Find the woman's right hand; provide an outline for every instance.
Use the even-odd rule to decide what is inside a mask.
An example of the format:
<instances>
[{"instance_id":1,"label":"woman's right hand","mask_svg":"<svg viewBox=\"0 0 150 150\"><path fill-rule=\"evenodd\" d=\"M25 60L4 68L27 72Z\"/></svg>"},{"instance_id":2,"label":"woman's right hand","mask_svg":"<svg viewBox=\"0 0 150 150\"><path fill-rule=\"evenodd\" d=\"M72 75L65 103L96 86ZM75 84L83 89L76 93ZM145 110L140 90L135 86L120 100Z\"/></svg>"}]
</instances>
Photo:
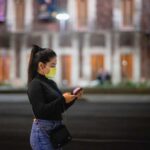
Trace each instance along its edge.
<instances>
[{"instance_id":1,"label":"woman's right hand","mask_svg":"<svg viewBox=\"0 0 150 150\"><path fill-rule=\"evenodd\" d=\"M65 102L68 103L69 103L74 100L77 96L75 95L71 95L71 93L67 92L68 93L64 93L63 95L65 98Z\"/></svg>"}]
</instances>

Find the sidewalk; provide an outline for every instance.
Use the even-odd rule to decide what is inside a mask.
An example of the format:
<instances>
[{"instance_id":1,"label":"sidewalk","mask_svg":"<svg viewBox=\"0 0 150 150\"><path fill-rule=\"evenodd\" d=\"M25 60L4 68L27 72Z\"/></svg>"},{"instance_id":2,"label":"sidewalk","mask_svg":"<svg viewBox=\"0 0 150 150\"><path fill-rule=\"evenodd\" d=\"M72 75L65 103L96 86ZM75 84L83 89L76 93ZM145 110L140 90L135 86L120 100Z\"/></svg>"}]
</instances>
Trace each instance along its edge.
<instances>
[{"instance_id":1,"label":"sidewalk","mask_svg":"<svg viewBox=\"0 0 150 150\"><path fill-rule=\"evenodd\" d=\"M145 103L150 103L150 94L148 95L149 94L144 95L146 94L139 95L133 94L85 94L84 97L87 101L92 102L102 102L115 103L113 102L118 103L142 103L140 102Z\"/></svg>"},{"instance_id":2,"label":"sidewalk","mask_svg":"<svg viewBox=\"0 0 150 150\"><path fill-rule=\"evenodd\" d=\"M147 89L141 88L96 88L98 87L90 88L86 87L84 88L83 89L85 94L136 94L140 95L142 94L146 94L150 95L150 88L145 88ZM0 93L9 94L13 93L17 94L22 93L26 93L27 89L28 88L23 87L19 88L11 87L4 87L0 86ZM72 91L72 88L61 88L62 92L68 91Z\"/></svg>"},{"instance_id":3,"label":"sidewalk","mask_svg":"<svg viewBox=\"0 0 150 150\"><path fill-rule=\"evenodd\" d=\"M102 93L98 94L89 94L85 93L83 96L81 101L93 102L108 103L142 103L140 102L145 103L150 103L150 94L148 95L149 94L144 95L146 94L141 95L131 94L100 94ZM0 102L28 102L28 98L26 93L10 93L8 94L4 93L0 93Z\"/></svg>"}]
</instances>

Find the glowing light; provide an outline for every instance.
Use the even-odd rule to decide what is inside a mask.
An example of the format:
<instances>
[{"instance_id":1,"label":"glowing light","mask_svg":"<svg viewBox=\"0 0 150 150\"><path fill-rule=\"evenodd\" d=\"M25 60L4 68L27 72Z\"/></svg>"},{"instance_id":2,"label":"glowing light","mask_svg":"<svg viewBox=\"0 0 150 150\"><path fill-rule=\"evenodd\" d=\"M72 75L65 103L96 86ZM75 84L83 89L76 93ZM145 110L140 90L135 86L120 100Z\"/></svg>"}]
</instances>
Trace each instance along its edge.
<instances>
[{"instance_id":1,"label":"glowing light","mask_svg":"<svg viewBox=\"0 0 150 150\"><path fill-rule=\"evenodd\" d=\"M67 20L71 17L66 13L61 13L56 15L56 19L61 20Z\"/></svg>"}]
</instances>

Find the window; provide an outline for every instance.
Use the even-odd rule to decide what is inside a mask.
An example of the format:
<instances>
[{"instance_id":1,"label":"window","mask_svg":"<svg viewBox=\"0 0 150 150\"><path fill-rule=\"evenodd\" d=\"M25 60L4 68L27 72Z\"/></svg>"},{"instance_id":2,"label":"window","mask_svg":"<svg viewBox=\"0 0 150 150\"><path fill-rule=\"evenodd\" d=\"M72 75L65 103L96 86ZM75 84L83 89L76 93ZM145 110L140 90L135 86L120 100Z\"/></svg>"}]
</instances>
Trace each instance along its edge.
<instances>
[{"instance_id":1,"label":"window","mask_svg":"<svg viewBox=\"0 0 150 150\"><path fill-rule=\"evenodd\" d=\"M33 1L34 9L34 20L33 25L34 30L42 30L46 31L49 30L53 31L57 31L62 28L61 27L60 23L56 18L56 16L58 13L65 12L66 14L67 10L67 6L68 0L35 0ZM68 26L68 22L66 19L64 27L65 29L65 31Z\"/></svg>"},{"instance_id":2,"label":"window","mask_svg":"<svg viewBox=\"0 0 150 150\"><path fill-rule=\"evenodd\" d=\"M134 34L133 33L123 32L125 33L121 33L120 36L120 43L119 41L120 45L121 46L130 46L130 47L134 46Z\"/></svg>"},{"instance_id":3,"label":"window","mask_svg":"<svg viewBox=\"0 0 150 150\"><path fill-rule=\"evenodd\" d=\"M112 27L112 18L113 0L97 0L96 9L96 19L97 17L96 23L97 29L111 29Z\"/></svg>"},{"instance_id":4,"label":"window","mask_svg":"<svg viewBox=\"0 0 150 150\"><path fill-rule=\"evenodd\" d=\"M37 0L37 16L38 20L45 21L51 21L55 20L55 13L56 13L58 8L57 3L57 1L55 0Z\"/></svg>"},{"instance_id":5,"label":"window","mask_svg":"<svg viewBox=\"0 0 150 150\"><path fill-rule=\"evenodd\" d=\"M105 36L102 34L98 35L100 34L92 34L90 37L90 45L93 46L103 46L104 48L105 44Z\"/></svg>"},{"instance_id":6,"label":"window","mask_svg":"<svg viewBox=\"0 0 150 150\"><path fill-rule=\"evenodd\" d=\"M123 26L132 26L133 24L133 18L134 4L134 0L122 0L122 7L123 21Z\"/></svg>"},{"instance_id":7,"label":"window","mask_svg":"<svg viewBox=\"0 0 150 150\"><path fill-rule=\"evenodd\" d=\"M65 12L67 8L67 0L36 0L37 14L37 19L41 21L50 22L55 22L56 20L56 14L61 12Z\"/></svg>"},{"instance_id":8,"label":"window","mask_svg":"<svg viewBox=\"0 0 150 150\"><path fill-rule=\"evenodd\" d=\"M5 33L3 36L1 33L0 38L0 47L9 48L10 46L10 36L9 35Z\"/></svg>"},{"instance_id":9,"label":"window","mask_svg":"<svg viewBox=\"0 0 150 150\"><path fill-rule=\"evenodd\" d=\"M81 27L85 27L87 24L87 0L77 0L77 12L78 26Z\"/></svg>"},{"instance_id":10,"label":"window","mask_svg":"<svg viewBox=\"0 0 150 150\"><path fill-rule=\"evenodd\" d=\"M21 29L22 30L24 26L24 15L25 5L24 0L15 0L16 12L16 29L20 29L19 30Z\"/></svg>"},{"instance_id":11,"label":"window","mask_svg":"<svg viewBox=\"0 0 150 150\"><path fill-rule=\"evenodd\" d=\"M141 25L142 31L146 31L144 32L150 31L150 1L148 0L142 0L142 6L141 21Z\"/></svg>"}]
</instances>

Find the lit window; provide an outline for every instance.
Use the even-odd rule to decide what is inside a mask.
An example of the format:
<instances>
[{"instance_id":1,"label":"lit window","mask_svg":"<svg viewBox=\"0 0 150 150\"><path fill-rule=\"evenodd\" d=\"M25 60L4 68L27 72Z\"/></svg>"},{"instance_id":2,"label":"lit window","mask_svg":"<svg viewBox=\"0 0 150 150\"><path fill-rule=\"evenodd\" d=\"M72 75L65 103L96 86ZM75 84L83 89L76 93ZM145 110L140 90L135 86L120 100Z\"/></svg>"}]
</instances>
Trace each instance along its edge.
<instances>
[{"instance_id":1,"label":"lit window","mask_svg":"<svg viewBox=\"0 0 150 150\"><path fill-rule=\"evenodd\" d=\"M83 27L87 25L87 0L77 0L77 10L78 14L77 12L78 20L78 25L79 27Z\"/></svg>"},{"instance_id":2,"label":"lit window","mask_svg":"<svg viewBox=\"0 0 150 150\"><path fill-rule=\"evenodd\" d=\"M122 7L123 21L123 26L132 26L133 24L133 16L134 4L134 0L122 0Z\"/></svg>"}]
</instances>

